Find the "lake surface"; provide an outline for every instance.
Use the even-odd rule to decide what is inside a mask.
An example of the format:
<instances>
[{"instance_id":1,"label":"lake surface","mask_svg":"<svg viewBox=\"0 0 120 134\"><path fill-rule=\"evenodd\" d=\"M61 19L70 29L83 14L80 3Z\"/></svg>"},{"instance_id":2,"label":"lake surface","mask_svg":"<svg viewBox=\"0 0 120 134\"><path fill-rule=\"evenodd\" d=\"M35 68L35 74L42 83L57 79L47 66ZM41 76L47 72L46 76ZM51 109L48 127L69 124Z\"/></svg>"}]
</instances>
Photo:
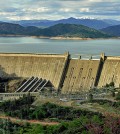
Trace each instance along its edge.
<instances>
[{"instance_id":1,"label":"lake surface","mask_svg":"<svg viewBox=\"0 0 120 134\"><path fill-rule=\"evenodd\" d=\"M11 53L11 52L14 53L63 53L68 51L72 54L87 54L98 55L103 52L107 55L119 56L120 54L120 39L105 39L91 40L58 40L42 39L30 37L0 37L0 52Z\"/></svg>"}]
</instances>

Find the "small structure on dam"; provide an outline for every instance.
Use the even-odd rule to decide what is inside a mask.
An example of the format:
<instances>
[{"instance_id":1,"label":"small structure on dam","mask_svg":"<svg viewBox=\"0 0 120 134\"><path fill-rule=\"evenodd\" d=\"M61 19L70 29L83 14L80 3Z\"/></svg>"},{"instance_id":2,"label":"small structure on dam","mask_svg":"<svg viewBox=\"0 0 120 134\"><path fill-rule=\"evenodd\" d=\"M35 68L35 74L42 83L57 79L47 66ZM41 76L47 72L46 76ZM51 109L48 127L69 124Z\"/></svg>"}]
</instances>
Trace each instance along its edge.
<instances>
[{"instance_id":1,"label":"small structure on dam","mask_svg":"<svg viewBox=\"0 0 120 134\"><path fill-rule=\"evenodd\" d=\"M69 53L61 54L25 54L1 53L0 56L0 77L2 78L15 79L21 78L26 80L16 88L15 92L18 94L24 92L38 92L42 90L43 88L49 86L46 84L51 83L51 87L55 87L53 88L57 91L59 91L63 94L76 93L83 91L87 91L95 87L102 87L106 85L107 83L114 82L116 88L120 86L120 57L116 57L106 56L102 53L99 59L92 59L92 57L89 59L82 59L81 57L76 59L70 58L70 54ZM8 92L12 92L14 91L10 91Z\"/></svg>"}]
</instances>

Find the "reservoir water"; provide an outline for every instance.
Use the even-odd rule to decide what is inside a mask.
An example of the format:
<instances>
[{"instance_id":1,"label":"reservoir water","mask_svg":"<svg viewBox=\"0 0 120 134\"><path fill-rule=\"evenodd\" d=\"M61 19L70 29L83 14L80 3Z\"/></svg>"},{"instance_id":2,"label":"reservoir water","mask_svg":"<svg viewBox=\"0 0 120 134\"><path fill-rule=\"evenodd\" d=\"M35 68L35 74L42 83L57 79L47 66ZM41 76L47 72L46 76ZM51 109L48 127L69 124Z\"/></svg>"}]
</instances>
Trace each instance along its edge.
<instances>
[{"instance_id":1,"label":"reservoir water","mask_svg":"<svg viewBox=\"0 0 120 134\"><path fill-rule=\"evenodd\" d=\"M120 56L120 39L109 39L87 40L58 40L48 39L44 39L29 37L0 37L0 52L9 53L46 53L63 53L68 51L72 54L87 54L98 55L103 52L105 52L106 55Z\"/></svg>"}]
</instances>

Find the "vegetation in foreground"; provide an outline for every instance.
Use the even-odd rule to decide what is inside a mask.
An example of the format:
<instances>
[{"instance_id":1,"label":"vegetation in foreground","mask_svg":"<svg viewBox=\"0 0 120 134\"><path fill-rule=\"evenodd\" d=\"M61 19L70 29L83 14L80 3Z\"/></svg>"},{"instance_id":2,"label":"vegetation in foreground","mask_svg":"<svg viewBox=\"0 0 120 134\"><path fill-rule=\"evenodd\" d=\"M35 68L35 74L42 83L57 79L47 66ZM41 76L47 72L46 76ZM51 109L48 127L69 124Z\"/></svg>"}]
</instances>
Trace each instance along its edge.
<instances>
[{"instance_id":1,"label":"vegetation in foreground","mask_svg":"<svg viewBox=\"0 0 120 134\"><path fill-rule=\"evenodd\" d=\"M88 100L87 100L80 102L80 104L82 107L86 107L87 109L91 108L90 109L101 112L102 113L105 115L107 113L111 115L111 116L115 116L120 117L120 90L119 92L118 88L115 88L114 83L115 82L110 82L110 83L105 85L102 89L91 89L90 92ZM94 95L99 94L98 96L94 98L93 95L94 93Z\"/></svg>"},{"instance_id":2,"label":"vegetation in foreground","mask_svg":"<svg viewBox=\"0 0 120 134\"><path fill-rule=\"evenodd\" d=\"M13 117L17 117L21 119L33 119L42 120L47 118L52 119L56 119L60 121L64 120L65 121L70 121L81 116L86 116L88 118L92 117L90 116L99 115L97 116L102 117L102 114L101 114L97 112L93 112L85 110L77 109L70 107L65 107L50 103L49 102L44 104L40 104L39 106L34 106L30 105L32 104L34 99L28 94L28 96L23 96L25 97L21 98L18 100L9 101L3 102L0 104L0 110L3 110L6 115L9 116Z\"/></svg>"},{"instance_id":3,"label":"vegetation in foreground","mask_svg":"<svg viewBox=\"0 0 120 134\"><path fill-rule=\"evenodd\" d=\"M5 122L7 122L3 124L1 121L0 127L2 130L3 128L5 132L12 134L75 134L73 133L78 134L119 134L120 132L120 119L116 118L114 118L114 119L108 116L105 118L100 118L99 116L95 115L88 118L86 116L82 116L79 118L72 121L66 122L62 122L58 125L50 126L45 126L33 124L25 123L26 124L21 124L13 123L9 120L3 121Z\"/></svg>"},{"instance_id":4,"label":"vegetation in foreground","mask_svg":"<svg viewBox=\"0 0 120 134\"><path fill-rule=\"evenodd\" d=\"M111 117L110 115L102 116L102 114L88 111L87 110L75 109L77 108L59 106L51 103L40 104L40 106L34 107L33 108L31 104L35 100L29 95L17 100L0 103L0 107L1 111L3 109L6 115L12 116L14 117L18 117L22 119L31 119L44 120L47 118L49 121L56 120L59 122L59 125L49 126L45 126L33 124L25 123L14 123L9 120L0 120L1 121L0 126L0 131L4 131L11 134L74 134L72 133L79 134L119 134L120 132L120 118L116 117Z\"/></svg>"}]
</instances>

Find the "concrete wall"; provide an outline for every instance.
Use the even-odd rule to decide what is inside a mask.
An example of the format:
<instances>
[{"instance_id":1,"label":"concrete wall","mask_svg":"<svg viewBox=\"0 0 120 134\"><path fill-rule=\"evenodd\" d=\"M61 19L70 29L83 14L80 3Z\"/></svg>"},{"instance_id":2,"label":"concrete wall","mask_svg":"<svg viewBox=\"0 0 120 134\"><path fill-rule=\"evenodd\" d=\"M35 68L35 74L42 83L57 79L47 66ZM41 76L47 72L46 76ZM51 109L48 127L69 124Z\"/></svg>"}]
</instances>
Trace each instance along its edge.
<instances>
[{"instance_id":1,"label":"concrete wall","mask_svg":"<svg viewBox=\"0 0 120 134\"><path fill-rule=\"evenodd\" d=\"M62 55L48 54L0 54L0 77L22 77L27 78L32 76L37 77L48 80L53 84L56 89L63 87L62 88L62 93L68 93L72 92L73 93L82 91L86 91L95 86L101 87L106 85L106 83L114 82L116 87L120 87L120 57L109 57L102 55L100 60L95 60L71 59L67 59L69 58L69 54L67 53Z\"/></svg>"},{"instance_id":2,"label":"concrete wall","mask_svg":"<svg viewBox=\"0 0 120 134\"><path fill-rule=\"evenodd\" d=\"M99 87L106 86L104 85L111 83L109 82L114 82L115 83L115 87L119 87L120 85L120 57L105 57L105 61L104 62L103 67L100 78L98 85L98 87Z\"/></svg>"},{"instance_id":3,"label":"concrete wall","mask_svg":"<svg viewBox=\"0 0 120 134\"><path fill-rule=\"evenodd\" d=\"M22 92L20 93L0 93L0 102L7 101L8 100L12 100L19 99L19 98L24 96L25 94L27 97L28 93L29 92L23 92L25 93ZM39 96L39 92L31 92L30 94L31 96L35 97Z\"/></svg>"},{"instance_id":4,"label":"concrete wall","mask_svg":"<svg viewBox=\"0 0 120 134\"><path fill-rule=\"evenodd\" d=\"M66 63L68 58L68 54L61 55L47 54L49 55L42 54L44 55L36 54L0 54L0 77L30 77L32 76L41 78L49 80L53 84L55 88L58 88L63 74Z\"/></svg>"},{"instance_id":5,"label":"concrete wall","mask_svg":"<svg viewBox=\"0 0 120 134\"><path fill-rule=\"evenodd\" d=\"M100 62L100 60L87 60L75 59L71 59L69 64L67 72L64 83L62 91L62 93L67 93L71 92L73 93L82 91L86 91L93 87L94 87L95 82L97 75L98 70Z\"/></svg>"}]
</instances>

